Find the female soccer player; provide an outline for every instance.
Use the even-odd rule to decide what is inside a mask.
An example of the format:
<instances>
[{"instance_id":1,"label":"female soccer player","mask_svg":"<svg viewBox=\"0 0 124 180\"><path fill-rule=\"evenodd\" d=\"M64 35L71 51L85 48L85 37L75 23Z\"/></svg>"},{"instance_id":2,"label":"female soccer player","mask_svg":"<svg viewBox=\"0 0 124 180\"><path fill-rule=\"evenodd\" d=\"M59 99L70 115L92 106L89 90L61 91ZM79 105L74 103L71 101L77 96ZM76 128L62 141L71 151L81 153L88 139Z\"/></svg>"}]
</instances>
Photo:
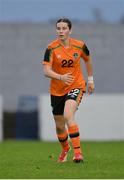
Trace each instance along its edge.
<instances>
[{"instance_id":1,"label":"female soccer player","mask_svg":"<svg viewBox=\"0 0 124 180\"><path fill-rule=\"evenodd\" d=\"M51 78L50 89L51 101L52 111L54 118L56 126L56 131L58 139L62 147L62 151L58 159L58 162L64 162L67 160L67 156L70 149L70 146L68 140L68 136L70 137L72 146L74 153L73 162L79 162L83 161L83 153L81 149L79 130L79 128L75 120L74 116L77 109L84 93L86 92L86 83L83 74L81 70L80 61L82 57L86 65L86 69L88 77L88 92L89 94L93 93L94 89L93 73L92 62L89 51L85 43L76 39L70 38L72 26L71 20L64 18L57 20L56 25L57 39L51 42L48 46L45 53L43 63L42 61L44 73L46 77Z\"/></svg>"}]
</instances>

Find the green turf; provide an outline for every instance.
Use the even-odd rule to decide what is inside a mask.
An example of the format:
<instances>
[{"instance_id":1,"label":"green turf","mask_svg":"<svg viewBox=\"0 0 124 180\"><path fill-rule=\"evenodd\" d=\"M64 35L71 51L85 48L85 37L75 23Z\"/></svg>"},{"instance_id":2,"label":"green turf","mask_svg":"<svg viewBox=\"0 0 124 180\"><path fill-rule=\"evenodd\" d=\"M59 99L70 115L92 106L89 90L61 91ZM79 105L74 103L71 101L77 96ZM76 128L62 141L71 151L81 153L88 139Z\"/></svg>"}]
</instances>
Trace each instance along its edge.
<instances>
[{"instance_id":1,"label":"green turf","mask_svg":"<svg viewBox=\"0 0 124 180\"><path fill-rule=\"evenodd\" d=\"M60 146L55 142L26 141L5 141L2 143L0 143L0 178L9 179L7 178L14 179L32 179L30 178L37 179L66 179L64 178L76 179L80 178L88 179L95 178L102 179L100 178L109 179L113 178L119 179L124 178L124 142L83 142L82 145L85 157L85 162L77 164L73 163L72 160L73 155L71 150L69 155L68 162L60 164L56 162L58 156L60 151ZM50 158L51 155L54 158Z\"/></svg>"}]
</instances>

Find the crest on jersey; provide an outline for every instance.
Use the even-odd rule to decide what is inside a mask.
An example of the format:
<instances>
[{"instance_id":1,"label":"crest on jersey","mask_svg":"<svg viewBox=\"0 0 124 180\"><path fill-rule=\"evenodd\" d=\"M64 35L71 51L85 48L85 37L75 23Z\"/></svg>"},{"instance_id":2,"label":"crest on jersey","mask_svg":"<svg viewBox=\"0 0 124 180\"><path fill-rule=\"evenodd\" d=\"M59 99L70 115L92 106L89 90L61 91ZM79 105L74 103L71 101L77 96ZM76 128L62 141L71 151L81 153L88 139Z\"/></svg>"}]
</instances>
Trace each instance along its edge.
<instances>
[{"instance_id":1,"label":"crest on jersey","mask_svg":"<svg viewBox=\"0 0 124 180\"><path fill-rule=\"evenodd\" d=\"M78 53L74 53L73 56L76 60L78 56Z\"/></svg>"}]
</instances>

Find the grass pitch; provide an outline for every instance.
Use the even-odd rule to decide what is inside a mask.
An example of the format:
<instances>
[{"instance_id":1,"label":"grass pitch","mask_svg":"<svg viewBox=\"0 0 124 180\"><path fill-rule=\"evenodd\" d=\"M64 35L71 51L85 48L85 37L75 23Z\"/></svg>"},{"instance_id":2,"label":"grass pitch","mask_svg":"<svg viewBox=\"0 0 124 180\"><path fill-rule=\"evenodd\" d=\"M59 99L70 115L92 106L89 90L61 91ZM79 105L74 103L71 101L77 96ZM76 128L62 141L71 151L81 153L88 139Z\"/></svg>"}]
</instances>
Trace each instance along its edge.
<instances>
[{"instance_id":1,"label":"grass pitch","mask_svg":"<svg viewBox=\"0 0 124 180\"><path fill-rule=\"evenodd\" d=\"M0 179L58 179L90 179L94 178L103 179L124 179L124 142L120 141L121 142L82 142L83 151L85 156L85 160L84 163L80 163L76 164L72 162L73 153L71 151L68 158L68 162L63 163L61 164L56 162L61 149L59 144L56 142L52 142L30 141L5 141L2 143L0 143Z\"/></svg>"}]
</instances>

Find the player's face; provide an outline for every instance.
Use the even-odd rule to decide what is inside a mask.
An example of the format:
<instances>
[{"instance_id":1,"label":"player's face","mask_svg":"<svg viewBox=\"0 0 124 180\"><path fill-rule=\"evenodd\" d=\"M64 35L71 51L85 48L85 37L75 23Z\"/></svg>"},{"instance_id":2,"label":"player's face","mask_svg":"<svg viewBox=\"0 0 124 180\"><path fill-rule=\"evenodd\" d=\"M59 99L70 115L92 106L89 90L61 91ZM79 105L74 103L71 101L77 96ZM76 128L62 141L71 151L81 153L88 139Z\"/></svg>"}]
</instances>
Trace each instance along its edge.
<instances>
[{"instance_id":1,"label":"player's face","mask_svg":"<svg viewBox=\"0 0 124 180\"><path fill-rule=\"evenodd\" d=\"M69 35L71 34L71 30L69 28L67 23L63 22L59 22L58 24L57 22L56 28L57 34L59 39L63 41L67 39L68 39Z\"/></svg>"}]
</instances>

